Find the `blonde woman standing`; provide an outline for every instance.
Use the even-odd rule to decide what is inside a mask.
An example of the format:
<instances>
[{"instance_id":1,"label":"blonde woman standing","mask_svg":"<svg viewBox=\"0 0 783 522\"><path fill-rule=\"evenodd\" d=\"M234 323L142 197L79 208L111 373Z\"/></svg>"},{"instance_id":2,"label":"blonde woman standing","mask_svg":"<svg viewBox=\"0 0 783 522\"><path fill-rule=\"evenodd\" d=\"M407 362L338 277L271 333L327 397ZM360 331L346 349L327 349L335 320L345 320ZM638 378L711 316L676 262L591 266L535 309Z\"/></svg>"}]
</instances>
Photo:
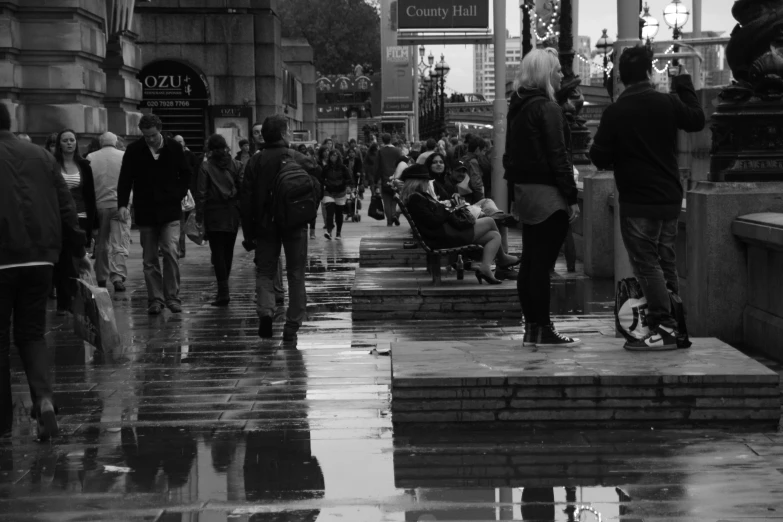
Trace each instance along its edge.
<instances>
[{"instance_id":1,"label":"blonde woman standing","mask_svg":"<svg viewBox=\"0 0 783 522\"><path fill-rule=\"evenodd\" d=\"M525 321L525 333L522 346L574 346L580 341L560 334L550 320L550 289L549 270L554 264L567 233L569 223L578 217L577 193L570 154L570 131L561 107L555 101L555 92L559 90L563 76L557 53L553 48L531 51L523 60L515 81L508 116L508 133L506 147L508 158L506 176L514 185L515 204L522 224L523 236L523 253L517 287Z\"/></svg>"}]
</instances>

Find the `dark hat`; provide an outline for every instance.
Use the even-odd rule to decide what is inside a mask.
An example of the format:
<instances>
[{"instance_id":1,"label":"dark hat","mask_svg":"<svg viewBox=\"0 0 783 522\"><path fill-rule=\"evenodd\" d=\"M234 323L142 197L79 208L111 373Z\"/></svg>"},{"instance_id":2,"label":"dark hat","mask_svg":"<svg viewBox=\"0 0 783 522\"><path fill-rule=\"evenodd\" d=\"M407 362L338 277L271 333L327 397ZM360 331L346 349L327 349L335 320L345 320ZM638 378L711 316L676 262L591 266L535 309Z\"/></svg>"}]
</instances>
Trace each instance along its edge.
<instances>
[{"instance_id":1,"label":"dark hat","mask_svg":"<svg viewBox=\"0 0 783 522\"><path fill-rule=\"evenodd\" d=\"M406 181L412 179L430 180L430 178L428 170L425 165L418 164L414 164L406 168L402 173L399 180Z\"/></svg>"}]
</instances>

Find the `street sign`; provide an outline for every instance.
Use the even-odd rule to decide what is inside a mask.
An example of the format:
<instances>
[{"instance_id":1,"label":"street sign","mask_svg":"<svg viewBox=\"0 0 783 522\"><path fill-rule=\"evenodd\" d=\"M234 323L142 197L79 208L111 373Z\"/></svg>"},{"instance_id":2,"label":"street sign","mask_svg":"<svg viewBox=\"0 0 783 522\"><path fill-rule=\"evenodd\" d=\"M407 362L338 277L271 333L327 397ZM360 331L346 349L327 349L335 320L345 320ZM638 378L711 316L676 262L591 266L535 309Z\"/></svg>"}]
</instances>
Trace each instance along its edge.
<instances>
[{"instance_id":1,"label":"street sign","mask_svg":"<svg viewBox=\"0 0 783 522\"><path fill-rule=\"evenodd\" d=\"M489 25L489 0L398 0L397 13L397 27L401 30L430 30L447 31L451 29L487 29Z\"/></svg>"}]
</instances>

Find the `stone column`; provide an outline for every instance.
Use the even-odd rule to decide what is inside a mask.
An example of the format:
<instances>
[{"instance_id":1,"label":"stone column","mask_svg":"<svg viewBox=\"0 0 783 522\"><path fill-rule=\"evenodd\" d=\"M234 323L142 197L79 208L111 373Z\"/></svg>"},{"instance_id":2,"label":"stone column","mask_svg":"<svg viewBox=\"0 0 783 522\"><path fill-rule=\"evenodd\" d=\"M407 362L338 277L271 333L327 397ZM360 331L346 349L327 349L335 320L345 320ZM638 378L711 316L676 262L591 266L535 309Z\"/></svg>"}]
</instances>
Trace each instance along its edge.
<instances>
[{"instance_id":1,"label":"stone column","mask_svg":"<svg viewBox=\"0 0 783 522\"><path fill-rule=\"evenodd\" d=\"M282 80L281 23L276 13L277 0L256 0L251 11L253 15L254 23L255 82L255 121L262 121L266 117L280 112L282 107L282 93L283 89Z\"/></svg>"},{"instance_id":2,"label":"stone column","mask_svg":"<svg viewBox=\"0 0 783 522\"><path fill-rule=\"evenodd\" d=\"M84 140L106 130L107 116L102 104L106 88L106 77L101 68L106 52L106 39L104 31L105 3L98 0L62 0L55 2L44 0L6 0L0 11L0 46L11 50L0 64L0 97L8 98L17 106L18 131L28 133L37 142L43 142L50 133L67 128L73 128Z\"/></svg>"},{"instance_id":3,"label":"stone column","mask_svg":"<svg viewBox=\"0 0 783 522\"><path fill-rule=\"evenodd\" d=\"M303 123L304 129L309 130L313 139L316 138L317 111L316 102L316 75L313 50L305 39L282 39L283 61L288 69L296 75L302 83L302 98L300 102L303 106Z\"/></svg>"},{"instance_id":4,"label":"stone column","mask_svg":"<svg viewBox=\"0 0 783 522\"><path fill-rule=\"evenodd\" d=\"M494 60L496 65L494 69L495 89L496 94L493 104L494 119L493 138L494 149L492 168L492 198L501 210L508 211L508 190L506 182L503 178L504 170L502 158L505 151L507 103L504 93L505 93L506 77L505 57L506 49L506 0L493 0L494 18Z\"/></svg>"},{"instance_id":5,"label":"stone column","mask_svg":"<svg viewBox=\"0 0 783 522\"><path fill-rule=\"evenodd\" d=\"M609 200L615 189L613 173L602 171L588 174L584 178L583 205L583 230L584 244L583 257L585 274L591 277L600 278L611 278L614 274L614 266L613 215L609 204Z\"/></svg>"}]
</instances>

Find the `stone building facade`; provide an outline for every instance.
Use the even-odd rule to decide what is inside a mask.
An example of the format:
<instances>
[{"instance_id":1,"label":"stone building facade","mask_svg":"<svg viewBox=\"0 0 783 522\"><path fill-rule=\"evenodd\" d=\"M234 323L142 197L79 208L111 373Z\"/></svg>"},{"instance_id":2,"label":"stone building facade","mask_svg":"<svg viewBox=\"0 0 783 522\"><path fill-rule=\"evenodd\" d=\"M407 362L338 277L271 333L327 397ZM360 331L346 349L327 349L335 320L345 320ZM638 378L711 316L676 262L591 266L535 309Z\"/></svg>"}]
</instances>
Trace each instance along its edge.
<instances>
[{"instance_id":1,"label":"stone building facade","mask_svg":"<svg viewBox=\"0 0 783 522\"><path fill-rule=\"evenodd\" d=\"M225 135L233 149L241 138L248 137L251 124L277 112L287 114L293 130L307 130L315 134L315 73L312 50L306 42L294 41L288 53L281 38L281 26L274 0L0 0L0 98L12 105L16 131L29 133L37 143L43 142L49 133L72 127L85 140L108 130L122 136L138 135L137 124L142 112L151 111L161 116L165 130L184 135L191 149L201 150L204 138L215 131Z\"/></svg>"}]
</instances>

